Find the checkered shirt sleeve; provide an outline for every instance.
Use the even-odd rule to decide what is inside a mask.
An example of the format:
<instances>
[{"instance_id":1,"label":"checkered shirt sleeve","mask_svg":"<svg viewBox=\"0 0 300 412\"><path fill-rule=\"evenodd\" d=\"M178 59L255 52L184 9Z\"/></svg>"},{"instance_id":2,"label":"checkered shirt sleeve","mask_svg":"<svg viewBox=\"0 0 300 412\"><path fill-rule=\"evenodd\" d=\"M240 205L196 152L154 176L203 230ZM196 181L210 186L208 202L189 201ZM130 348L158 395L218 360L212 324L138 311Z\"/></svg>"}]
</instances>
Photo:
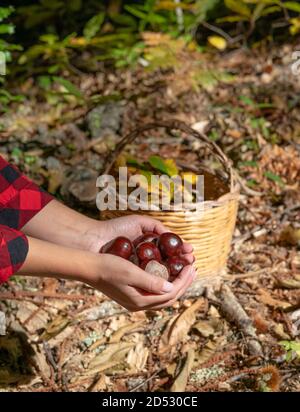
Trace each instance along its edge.
<instances>
[{"instance_id":1,"label":"checkered shirt sleeve","mask_svg":"<svg viewBox=\"0 0 300 412\"><path fill-rule=\"evenodd\" d=\"M28 252L28 242L26 236L19 230L32 218L47 204L54 198L45 192L29 179L25 176L15 167L7 162L0 155L0 252L0 283L5 281L22 266Z\"/></svg>"}]
</instances>

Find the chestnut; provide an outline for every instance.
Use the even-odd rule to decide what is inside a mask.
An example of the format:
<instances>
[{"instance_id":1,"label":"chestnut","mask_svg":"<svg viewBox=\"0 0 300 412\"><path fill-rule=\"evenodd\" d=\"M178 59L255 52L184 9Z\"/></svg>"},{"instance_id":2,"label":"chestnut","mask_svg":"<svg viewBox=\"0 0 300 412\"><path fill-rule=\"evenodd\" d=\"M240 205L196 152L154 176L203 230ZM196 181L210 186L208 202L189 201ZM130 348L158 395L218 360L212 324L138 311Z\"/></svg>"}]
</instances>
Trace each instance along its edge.
<instances>
[{"instance_id":1,"label":"chestnut","mask_svg":"<svg viewBox=\"0 0 300 412\"><path fill-rule=\"evenodd\" d=\"M158 236L156 233L152 232L147 232L137 238L133 241L133 245L136 247L140 245L139 244L146 242L153 242L155 245L158 237Z\"/></svg>"},{"instance_id":2,"label":"chestnut","mask_svg":"<svg viewBox=\"0 0 300 412\"><path fill-rule=\"evenodd\" d=\"M144 261L155 260L159 262L161 261L161 256L160 252L156 246L151 242L143 242L145 243L140 243L136 249L136 253L138 257L140 262Z\"/></svg>"},{"instance_id":3,"label":"chestnut","mask_svg":"<svg viewBox=\"0 0 300 412\"><path fill-rule=\"evenodd\" d=\"M189 264L186 259L182 258L183 257L172 256L166 260L166 266L167 266L169 270L170 276L175 277L181 272L183 268Z\"/></svg>"},{"instance_id":4,"label":"chestnut","mask_svg":"<svg viewBox=\"0 0 300 412\"><path fill-rule=\"evenodd\" d=\"M183 243L180 237L174 233L170 232L166 232L162 234L161 234L158 239L158 246L160 251L164 257L169 257L177 255L181 252L182 247Z\"/></svg>"},{"instance_id":5,"label":"chestnut","mask_svg":"<svg viewBox=\"0 0 300 412\"><path fill-rule=\"evenodd\" d=\"M145 260L140 262L139 266L141 269L145 270L145 269L147 265L151 260Z\"/></svg>"},{"instance_id":6,"label":"chestnut","mask_svg":"<svg viewBox=\"0 0 300 412\"><path fill-rule=\"evenodd\" d=\"M133 247L132 243L128 238L120 236L112 240L106 244L100 249L100 253L107 253L115 255L121 257L125 259L129 259L132 256L133 252Z\"/></svg>"},{"instance_id":7,"label":"chestnut","mask_svg":"<svg viewBox=\"0 0 300 412\"><path fill-rule=\"evenodd\" d=\"M158 276L166 280L169 280L169 274L168 270L165 265L162 264L154 260L151 260L150 262L149 260L144 269L147 272L156 276Z\"/></svg>"}]
</instances>

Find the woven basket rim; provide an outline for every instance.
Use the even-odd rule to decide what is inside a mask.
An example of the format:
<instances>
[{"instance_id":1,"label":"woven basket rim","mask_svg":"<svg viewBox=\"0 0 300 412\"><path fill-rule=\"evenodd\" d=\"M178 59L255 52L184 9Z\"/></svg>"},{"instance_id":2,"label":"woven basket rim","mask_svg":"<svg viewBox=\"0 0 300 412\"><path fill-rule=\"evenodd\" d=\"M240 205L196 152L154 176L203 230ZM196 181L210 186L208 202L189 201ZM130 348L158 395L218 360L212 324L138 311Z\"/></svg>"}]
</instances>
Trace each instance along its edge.
<instances>
[{"instance_id":1,"label":"woven basket rim","mask_svg":"<svg viewBox=\"0 0 300 412\"><path fill-rule=\"evenodd\" d=\"M197 203L196 202L191 204L193 207L192 209L175 209L171 207L169 210L160 209L156 210L146 210L140 209L136 211L129 209L127 210L134 213L138 212L149 213L160 213L158 214L179 213L183 214L190 213L195 213L195 209L199 203L200 204L199 213L203 212L203 210L207 210L223 206L225 204L231 201L236 200L238 201L240 193L240 187L239 183L236 183L233 188L233 189L222 195L218 199L212 200L204 200L203 202ZM120 209L116 209L117 212Z\"/></svg>"},{"instance_id":2,"label":"woven basket rim","mask_svg":"<svg viewBox=\"0 0 300 412\"><path fill-rule=\"evenodd\" d=\"M117 144L113 150L109 152L104 164L103 173L108 174L112 167L117 157L123 150L127 144L131 144L135 139L143 133L152 129L161 128L170 129L177 129L192 136L196 139L202 141L210 151L220 162L223 168L228 175L228 179L230 191L233 191L236 184L236 177L232 167L232 162L217 144L209 139L204 133L194 129L181 120L175 119L164 121L157 121L152 123L148 123L136 128L123 137Z\"/></svg>"}]
</instances>

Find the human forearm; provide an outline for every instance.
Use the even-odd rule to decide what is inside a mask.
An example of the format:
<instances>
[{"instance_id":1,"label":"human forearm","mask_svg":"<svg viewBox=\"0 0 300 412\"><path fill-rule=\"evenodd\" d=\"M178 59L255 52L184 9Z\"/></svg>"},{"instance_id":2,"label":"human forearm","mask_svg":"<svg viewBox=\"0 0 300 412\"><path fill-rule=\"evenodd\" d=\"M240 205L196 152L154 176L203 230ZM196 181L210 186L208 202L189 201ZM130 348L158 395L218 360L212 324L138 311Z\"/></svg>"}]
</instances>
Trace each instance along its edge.
<instances>
[{"instance_id":1,"label":"human forearm","mask_svg":"<svg viewBox=\"0 0 300 412\"><path fill-rule=\"evenodd\" d=\"M41 240L28 237L29 249L27 256L23 265L18 273L22 275L43 276L68 279L81 281L99 290L123 306L130 310L139 310L160 308L173 304L184 292L191 283L195 276L195 272L191 266L186 266L176 280L172 284L159 277L145 272L135 265L128 261L117 256L105 254L97 254L87 251L69 248Z\"/></svg>"},{"instance_id":2,"label":"human forearm","mask_svg":"<svg viewBox=\"0 0 300 412\"><path fill-rule=\"evenodd\" d=\"M62 204L56 200L53 200L45 207L24 226L22 230L26 235L57 244L78 249L90 250L92 245L93 245L98 241L89 232L94 225L101 226L101 222L98 222L79 213Z\"/></svg>"},{"instance_id":3,"label":"human forearm","mask_svg":"<svg viewBox=\"0 0 300 412\"><path fill-rule=\"evenodd\" d=\"M64 247L59 245L38 239L28 237L29 248L27 256L23 265L19 271L18 274L37 276L44 276L78 280L85 282L92 277L92 273L96 273L99 257L91 252Z\"/></svg>"}]
</instances>

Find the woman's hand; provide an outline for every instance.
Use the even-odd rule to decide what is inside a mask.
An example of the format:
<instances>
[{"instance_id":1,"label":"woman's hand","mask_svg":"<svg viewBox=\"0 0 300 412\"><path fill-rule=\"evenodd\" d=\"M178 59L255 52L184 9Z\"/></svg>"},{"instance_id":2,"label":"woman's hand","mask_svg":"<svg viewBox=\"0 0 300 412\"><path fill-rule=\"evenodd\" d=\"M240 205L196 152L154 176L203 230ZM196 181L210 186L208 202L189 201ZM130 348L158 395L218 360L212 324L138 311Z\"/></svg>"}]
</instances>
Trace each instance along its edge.
<instances>
[{"instance_id":1,"label":"woman's hand","mask_svg":"<svg viewBox=\"0 0 300 412\"><path fill-rule=\"evenodd\" d=\"M98 221L85 216L69 208L56 200L53 200L47 205L24 226L22 230L26 235L67 247L79 249L97 253L103 245L118 236L125 236L133 240L145 232L150 231L160 234L168 230L158 221L149 217L138 215L132 215L106 221ZM185 257L190 264L194 259L192 253L193 249L190 244L184 243L184 250Z\"/></svg>"},{"instance_id":2,"label":"woman's hand","mask_svg":"<svg viewBox=\"0 0 300 412\"><path fill-rule=\"evenodd\" d=\"M129 261L113 255L100 254L95 269L88 273L82 280L100 291L130 311L134 311L150 309L160 309L174 304L176 300L181 297L194 280L196 273L194 268L190 265L185 267L173 283L171 283L157 276L147 273Z\"/></svg>"},{"instance_id":3,"label":"woman's hand","mask_svg":"<svg viewBox=\"0 0 300 412\"><path fill-rule=\"evenodd\" d=\"M97 222L95 220L92 228L86 232L87 249L97 253L104 244L119 236L124 236L133 241L136 238L146 232L153 232L159 235L168 231L160 221L141 215L131 215L105 221ZM190 264L195 260L192 254L193 249L191 245L187 243L184 243L183 248L184 256Z\"/></svg>"},{"instance_id":4,"label":"woman's hand","mask_svg":"<svg viewBox=\"0 0 300 412\"><path fill-rule=\"evenodd\" d=\"M103 254L97 254L87 251L70 248L33 238L28 237L29 245L29 250L25 261L19 272L20 274L34 276L44 276L81 281L97 289L124 307L131 311L150 309L157 309L172 305L186 290L192 282L195 276L195 269L191 266L186 266L176 280L172 284L157 276L147 273L129 261L113 255Z\"/></svg>"},{"instance_id":5,"label":"woman's hand","mask_svg":"<svg viewBox=\"0 0 300 412\"><path fill-rule=\"evenodd\" d=\"M96 288L129 310L156 309L172 305L182 295L192 282L195 276L195 271L189 264L172 284L154 275L147 273L132 263L116 256L105 254L99 254L100 248L106 243L118 236L125 236L133 240L145 232L151 231L160 234L168 231L159 221L142 215L132 215L107 221L98 221L86 217L53 200L30 221L23 228L30 241L28 256L20 272L78 280L87 283ZM186 242L183 247L184 256L191 265L195 259L192 254L193 248Z\"/></svg>"}]
</instances>

